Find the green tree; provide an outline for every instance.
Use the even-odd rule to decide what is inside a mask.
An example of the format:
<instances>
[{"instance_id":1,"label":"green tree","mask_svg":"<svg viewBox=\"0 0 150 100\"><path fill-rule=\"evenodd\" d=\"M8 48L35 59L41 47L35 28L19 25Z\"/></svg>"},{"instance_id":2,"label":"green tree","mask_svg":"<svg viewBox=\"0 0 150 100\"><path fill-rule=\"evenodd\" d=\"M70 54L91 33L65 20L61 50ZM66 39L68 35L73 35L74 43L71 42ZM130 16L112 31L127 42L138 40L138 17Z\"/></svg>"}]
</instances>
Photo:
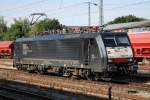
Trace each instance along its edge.
<instances>
[{"instance_id":1,"label":"green tree","mask_svg":"<svg viewBox=\"0 0 150 100\"><path fill-rule=\"evenodd\" d=\"M18 18L20 19L14 19L14 24L11 25L9 30L8 33L4 36L4 40L15 40L16 38L25 37L29 36L30 26L30 21L29 23L28 19L24 19Z\"/></svg>"},{"instance_id":2,"label":"green tree","mask_svg":"<svg viewBox=\"0 0 150 100\"><path fill-rule=\"evenodd\" d=\"M16 38L27 37L31 36L32 35L31 33L35 32L39 32L48 31L60 29L62 28L62 26L59 22L59 21L55 19L51 19L47 18L36 23L31 27L29 20L25 18L26 19L22 19L21 18L17 19L14 19L14 22L8 29L6 23L4 23L4 20L0 20L0 32L2 33L6 33L4 34L0 34L0 40L15 40ZM4 27L1 27L2 26Z\"/></svg>"},{"instance_id":3,"label":"green tree","mask_svg":"<svg viewBox=\"0 0 150 100\"><path fill-rule=\"evenodd\" d=\"M7 27L6 22L5 22L3 17L0 17L0 34L6 33L7 31Z\"/></svg>"},{"instance_id":4,"label":"green tree","mask_svg":"<svg viewBox=\"0 0 150 100\"><path fill-rule=\"evenodd\" d=\"M38 32L49 31L54 30L61 29L62 26L57 19L55 19L45 18L45 19L40 21L34 24L36 25L33 25L32 30L32 32Z\"/></svg>"},{"instance_id":5,"label":"green tree","mask_svg":"<svg viewBox=\"0 0 150 100\"><path fill-rule=\"evenodd\" d=\"M134 22L146 20L147 19L137 17L133 15L129 15L127 16L123 16L116 18L112 21L108 22L108 24L112 24L123 23Z\"/></svg>"}]
</instances>

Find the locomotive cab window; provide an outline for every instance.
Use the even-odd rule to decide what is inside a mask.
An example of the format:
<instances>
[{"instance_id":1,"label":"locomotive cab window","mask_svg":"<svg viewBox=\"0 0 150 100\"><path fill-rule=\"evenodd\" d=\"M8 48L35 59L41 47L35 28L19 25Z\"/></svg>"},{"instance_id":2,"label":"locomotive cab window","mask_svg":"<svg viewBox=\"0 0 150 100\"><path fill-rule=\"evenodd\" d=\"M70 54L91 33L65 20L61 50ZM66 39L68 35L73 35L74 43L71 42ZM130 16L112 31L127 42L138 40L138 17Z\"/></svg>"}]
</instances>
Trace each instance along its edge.
<instances>
[{"instance_id":1,"label":"locomotive cab window","mask_svg":"<svg viewBox=\"0 0 150 100\"><path fill-rule=\"evenodd\" d=\"M129 41L127 37L128 36L108 36L104 37L104 43L106 47L110 47L119 46L129 46Z\"/></svg>"},{"instance_id":2,"label":"locomotive cab window","mask_svg":"<svg viewBox=\"0 0 150 100\"><path fill-rule=\"evenodd\" d=\"M115 38L113 37L106 37L105 36L104 41L105 46L109 47L116 46Z\"/></svg>"},{"instance_id":3,"label":"locomotive cab window","mask_svg":"<svg viewBox=\"0 0 150 100\"><path fill-rule=\"evenodd\" d=\"M116 38L117 42L117 45L120 46L129 46L129 41L127 37L125 36L117 36Z\"/></svg>"}]
</instances>

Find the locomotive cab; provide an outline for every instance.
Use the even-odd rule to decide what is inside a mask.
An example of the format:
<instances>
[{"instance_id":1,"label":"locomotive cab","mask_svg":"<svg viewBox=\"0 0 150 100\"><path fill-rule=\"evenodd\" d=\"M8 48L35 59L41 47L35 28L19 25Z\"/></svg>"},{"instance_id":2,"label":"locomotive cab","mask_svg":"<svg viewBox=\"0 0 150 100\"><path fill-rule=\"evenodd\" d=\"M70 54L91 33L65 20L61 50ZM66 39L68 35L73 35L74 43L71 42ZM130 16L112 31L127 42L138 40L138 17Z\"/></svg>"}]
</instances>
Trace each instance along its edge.
<instances>
[{"instance_id":1,"label":"locomotive cab","mask_svg":"<svg viewBox=\"0 0 150 100\"><path fill-rule=\"evenodd\" d=\"M109 34L103 34L102 36L104 43L107 55L107 72L110 74L114 73L117 74L121 74L125 75L123 74L135 73L137 71L137 67L135 63L134 62L132 47L131 46L127 33L117 33L111 34L107 33Z\"/></svg>"}]
</instances>

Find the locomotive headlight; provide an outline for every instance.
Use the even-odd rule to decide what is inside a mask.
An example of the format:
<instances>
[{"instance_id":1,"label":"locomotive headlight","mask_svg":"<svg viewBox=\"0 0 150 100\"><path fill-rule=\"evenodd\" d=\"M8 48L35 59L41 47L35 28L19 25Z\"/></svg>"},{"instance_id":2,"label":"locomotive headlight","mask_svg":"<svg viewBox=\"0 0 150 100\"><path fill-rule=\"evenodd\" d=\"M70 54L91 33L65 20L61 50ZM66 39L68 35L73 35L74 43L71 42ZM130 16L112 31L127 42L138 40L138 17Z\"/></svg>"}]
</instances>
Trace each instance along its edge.
<instances>
[{"instance_id":1,"label":"locomotive headlight","mask_svg":"<svg viewBox=\"0 0 150 100\"><path fill-rule=\"evenodd\" d=\"M128 61L130 61L130 62L134 60L131 58L129 58Z\"/></svg>"},{"instance_id":2,"label":"locomotive headlight","mask_svg":"<svg viewBox=\"0 0 150 100\"><path fill-rule=\"evenodd\" d=\"M108 62L112 62L112 59L108 59Z\"/></svg>"}]
</instances>

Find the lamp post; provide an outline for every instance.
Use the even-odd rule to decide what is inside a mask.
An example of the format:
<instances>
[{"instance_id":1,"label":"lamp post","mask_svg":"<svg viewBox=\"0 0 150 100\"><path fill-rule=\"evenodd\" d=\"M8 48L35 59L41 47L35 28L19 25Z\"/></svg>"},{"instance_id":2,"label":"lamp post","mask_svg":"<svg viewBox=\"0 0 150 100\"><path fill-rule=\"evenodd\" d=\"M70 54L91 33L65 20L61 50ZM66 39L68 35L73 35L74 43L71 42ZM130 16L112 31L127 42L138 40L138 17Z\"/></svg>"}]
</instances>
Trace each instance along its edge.
<instances>
[{"instance_id":1,"label":"lamp post","mask_svg":"<svg viewBox=\"0 0 150 100\"><path fill-rule=\"evenodd\" d=\"M91 2L84 2L88 4L88 26L91 26Z\"/></svg>"},{"instance_id":2,"label":"lamp post","mask_svg":"<svg viewBox=\"0 0 150 100\"><path fill-rule=\"evenodd\" d=\"M88 3L88 25L91 26L91 13L90 15L91 11L91 6L90 8L91 4L95 6L98 6L99 10L99 23L100 29L102 27L104 22L103 11L103 0L99 0L99 4L94 3L90 2L85 2Z\"/></svg>"},{"instance_id":3,"label":"lamp post","mask_svg":"<svg viewBox=\"0 0 150 100\"><path fill-rule=\"evenodd\" d=\"M103 11L103 0L99 0L99 26L102 26L104 22Z\"/></svg>"}]
</instances>

